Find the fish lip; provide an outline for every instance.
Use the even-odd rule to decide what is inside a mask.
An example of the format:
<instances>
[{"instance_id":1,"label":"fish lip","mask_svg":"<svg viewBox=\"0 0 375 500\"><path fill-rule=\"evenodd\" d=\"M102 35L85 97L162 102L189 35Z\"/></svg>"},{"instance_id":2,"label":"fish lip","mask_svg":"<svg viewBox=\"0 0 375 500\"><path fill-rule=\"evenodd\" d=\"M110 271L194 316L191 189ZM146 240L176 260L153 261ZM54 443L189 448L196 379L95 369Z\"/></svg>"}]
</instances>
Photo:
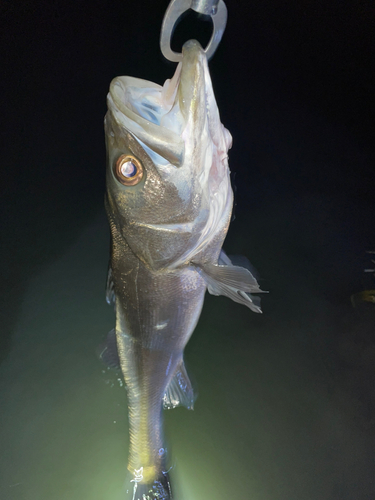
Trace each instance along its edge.
<instances>
[{"instance_id":1,"label":"fish lip","mask_svg":"<svg viewBox=\"0 0 375 500\"><path fill-rule=\"evenodd\" d=\"M196 119L198 112L206 108L206 96L205 67L207 64L206 54L200 44L197 40L189 40L182 46L182 61L180 62L181 68L179 77L177 93L178 93L180 109L185 120L186 126L190 116L193 113L193 119ZM204 108L202 103L205 103ZM194 106L196 102L197 106Z\"/></svg>"},{"instance_id":2,"label":"fish lip","mask_svg":"<svg viewBox=\"0 0 375 500\"><path fill-rule=\"evenodd\" d=\"M182 59L179 63L176 69L175 74L172 80L175 78L173 92L171 87L170 95L180 87L182 82L189 84L193 83L196 76L195 73L202 68L207 60L205 51L197 40L191 39L184 43L182 50ZM186 97L184 94L182 97Z\"/></svg>"}]
</instances>

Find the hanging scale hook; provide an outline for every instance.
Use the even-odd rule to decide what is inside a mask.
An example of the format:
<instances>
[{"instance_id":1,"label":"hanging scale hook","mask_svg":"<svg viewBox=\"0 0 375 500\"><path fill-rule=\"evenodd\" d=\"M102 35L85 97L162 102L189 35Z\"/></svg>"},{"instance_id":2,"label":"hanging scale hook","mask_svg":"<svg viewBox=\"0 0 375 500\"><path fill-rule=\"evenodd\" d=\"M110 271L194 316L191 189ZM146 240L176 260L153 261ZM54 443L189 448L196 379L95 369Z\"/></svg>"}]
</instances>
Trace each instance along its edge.
<instances>
[{"instance_id":1,"label":"hanging scale hook","mask_svg":"<svg viewBox=\"0 0 375 500\"><path fill-rule=\"evenodd\" d=\"M205 50L208 60L213 56L220 42L226 26L227 16L227 9L223 0L171 0L171 1L165 13L162 25L160 40L161 51L165 58L173 62L178 62L182 60L182 54L172 51L170 44L176 22L183 13L190 9L194 10L198 13L211 16L213 23L213 32L210 40Z\"/></svg>"}]
</instances>

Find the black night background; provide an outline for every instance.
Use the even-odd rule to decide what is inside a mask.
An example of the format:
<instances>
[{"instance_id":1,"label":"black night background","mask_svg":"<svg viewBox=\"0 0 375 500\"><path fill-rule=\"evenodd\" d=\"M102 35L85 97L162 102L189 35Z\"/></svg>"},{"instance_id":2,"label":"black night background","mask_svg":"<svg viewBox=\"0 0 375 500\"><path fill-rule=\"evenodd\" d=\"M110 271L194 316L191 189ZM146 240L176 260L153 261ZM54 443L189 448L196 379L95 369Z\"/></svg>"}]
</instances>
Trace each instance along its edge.
<instances>
[{"instance_id":1,"label":"black night background","mask_svg":"<svg viewBox=\"0 0 375 500\"><path fill-rule=\"evenodd\" d=\"M206 296L203 313L184 355L198 394L194 413L180 408L165 414L166 431L173 459L173 476L177 500L295 500L374 500L375 496L375 306L362 291L375 289L374 275L363 270L374 268L369 251L375 251L374 110L375 7L372 2L312 1L227 1L228 21L223 39L209 66L222 121L234 138L229 160L236 193L235 215L224 247L228 253L246 255L258 271L261 287L271 293L262 297L263 315L257 315L223 297ZM159 49L160 26L169 0L75 0L3 0L0 4L1 95L1 221L0 448L0 499L5 500L119 500L128 446L126 396L121 379L101 365L94 351L114 324L114 314L103 298L110 242L103 204L105 185L105 151L103 125L109 82L117 75L135 76L161 84L172 76L176 65L165 60ZM188 38L198 38L204 46L210 35L210 23L189 14L178 27L173 42L177 51Z\"/></svg>"}]
</instances>

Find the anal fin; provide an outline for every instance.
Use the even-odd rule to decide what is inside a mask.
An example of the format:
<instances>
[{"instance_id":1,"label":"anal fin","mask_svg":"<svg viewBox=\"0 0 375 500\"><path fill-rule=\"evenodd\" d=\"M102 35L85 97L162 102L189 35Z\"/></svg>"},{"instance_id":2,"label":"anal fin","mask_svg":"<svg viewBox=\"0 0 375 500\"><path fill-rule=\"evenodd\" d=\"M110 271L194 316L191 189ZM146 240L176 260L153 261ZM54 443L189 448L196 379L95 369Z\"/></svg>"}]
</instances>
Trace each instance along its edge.
<instances>
[{"instance_id":1,"label":"anal fin","mask_svg":"<svg viewBox=\"0 0 375 500\"><path fill-rule=\"evenodd\" d=\"M171 409L180 406L184 406L188 409L193 409L195 399L193 389L182 359L181 362L178 366L174 375L163 397L163 409Z\"/></svg>"}]
</instances>

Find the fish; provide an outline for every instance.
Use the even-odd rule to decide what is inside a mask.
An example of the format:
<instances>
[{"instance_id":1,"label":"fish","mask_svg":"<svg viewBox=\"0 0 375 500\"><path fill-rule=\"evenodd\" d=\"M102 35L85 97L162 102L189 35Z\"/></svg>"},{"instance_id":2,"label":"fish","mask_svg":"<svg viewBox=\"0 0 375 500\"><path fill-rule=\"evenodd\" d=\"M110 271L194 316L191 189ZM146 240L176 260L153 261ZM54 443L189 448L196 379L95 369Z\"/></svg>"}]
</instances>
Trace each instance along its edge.
<instances>
[{"instance_id":1,"label":"fish","mask_svg":"<svg viewBox=\"0 0 375 500\"><path fill-rule=\"evenodd\" d=\"M227 155L233 141L229 132L222 124L214 94L205 52L197 40L189 40L182 48L182 61L178 64L174 76L162 85L129 76L116 77L111 83L107 99L108 110L104 120L107 157L105 206L111 232L111 245L106 297L109 304L114 304L116 313L115 337L119 361L127 390L129 429L129 447L126 490L132 500L170 500L172 495L163 425L162 410L182 405L192 410L194 403L194 392L184 365L184 349L196 326L202 309L206 290L213 295L224 295L256 312L261 312L259 297L252 294L262 292L256 279L248 268L234 265L222 248L231 218L233 199Z\"/></svg>"}]
</instances>

